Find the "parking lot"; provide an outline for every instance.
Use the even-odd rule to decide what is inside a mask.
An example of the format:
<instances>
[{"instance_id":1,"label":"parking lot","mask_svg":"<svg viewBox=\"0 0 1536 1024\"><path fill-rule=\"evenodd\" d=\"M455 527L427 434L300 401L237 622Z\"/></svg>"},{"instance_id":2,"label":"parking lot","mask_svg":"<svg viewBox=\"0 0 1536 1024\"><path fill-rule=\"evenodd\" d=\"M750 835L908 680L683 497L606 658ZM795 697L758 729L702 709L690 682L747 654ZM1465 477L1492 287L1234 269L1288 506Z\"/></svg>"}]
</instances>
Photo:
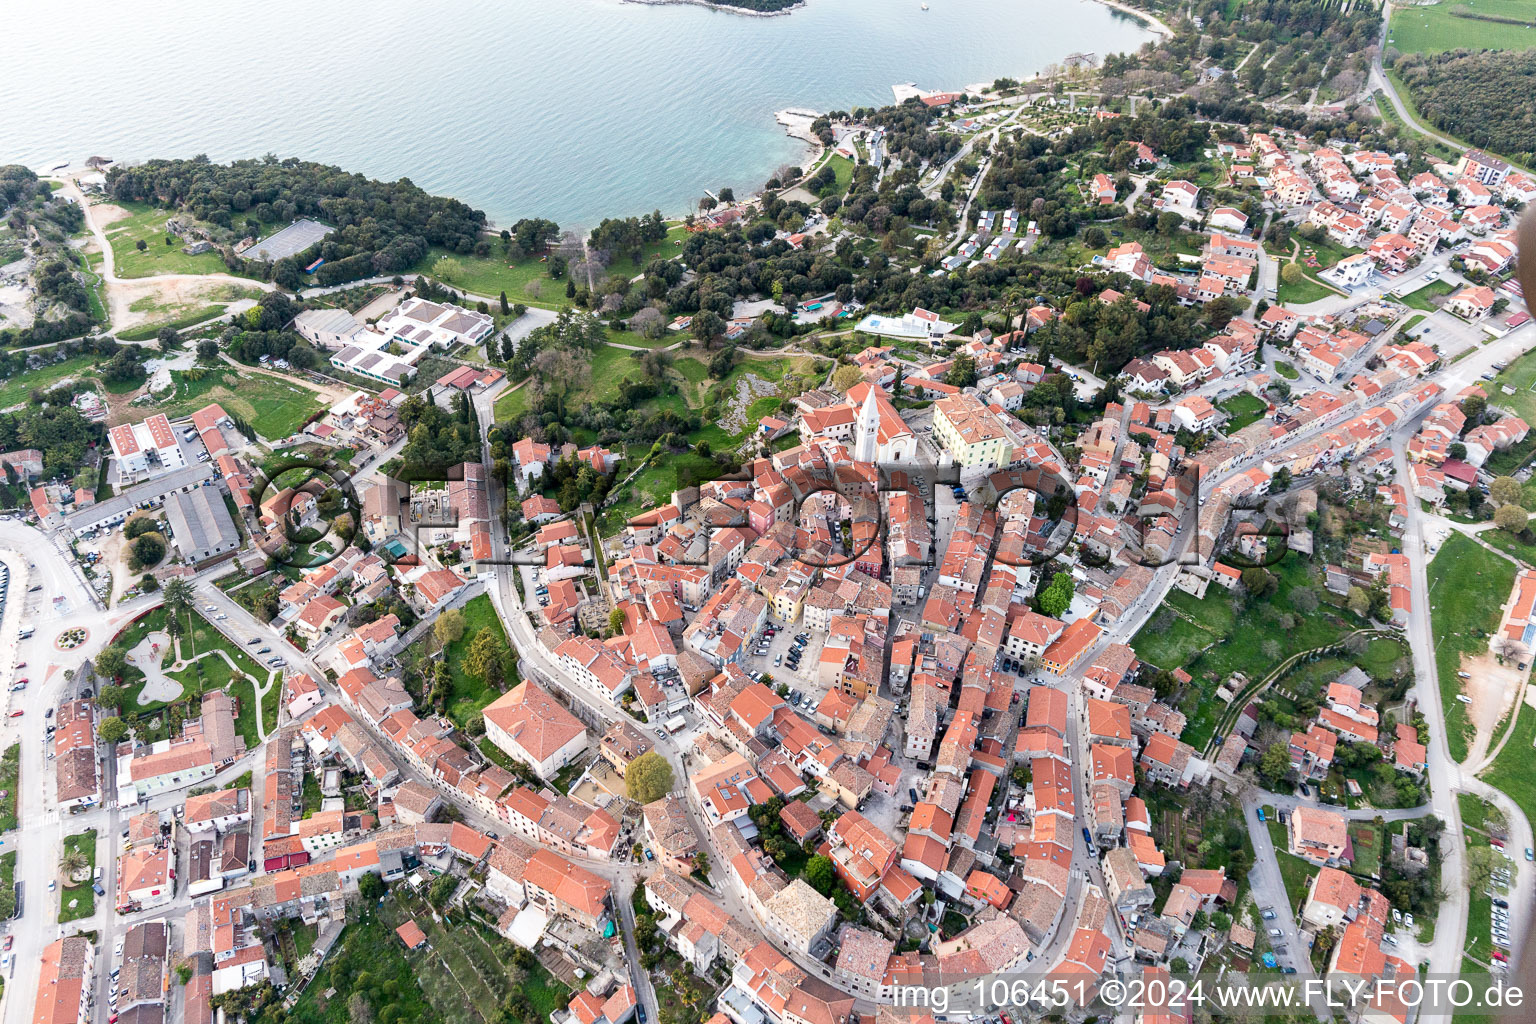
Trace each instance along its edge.
<instances>
[{"instance_id":1,"label":"parking lot","mask_svg":"<svg viewBox=\"0 0 1536 1024\"><path fill-rule=\"evenodd\" d=\"M226 637L243 645L254 660L262 662L269 668L282 668L286 666L286 660L282 655L274 655L269 636L265 636L232 626L228 615L220 611L217 605L209 604L203 607L204 616Z\"/></svg>"},{"instance_id":2,"label":"parking lot","mask_svg":"<svg viewBox=\"0 0 1536 1024\"><path fill-rule=\"evenodd\" d=\"M1446 311L1440 310L1431 314L1415 328L1413 334L1416 339L1437 347L1442 359L1451 360L1464 351L1480 346L1489 336L1481 327L1465 321Z\"/></svg>"},{"instance_id":3,"label":"parking lot","mask_svg":"<svg viewBox=\"0 0 1536 1024\"><path fill-rule=\"evenodd\" d=\"M805 628L802 621L798 626L780 627L771 622L750 639L746 665L754 676L765 672L772 676L775 688L782 683L803 695L803 702L797 706L806 711L813 711L827 689L814 681L824 637L817 631ZM795 649L796 633L807 637L797 667L791 665L791 656ZM775 636L765 637L766 629L775 629ZM757 651L766 649L766 653L759 655Z\"/></svg>"}]
</instances>

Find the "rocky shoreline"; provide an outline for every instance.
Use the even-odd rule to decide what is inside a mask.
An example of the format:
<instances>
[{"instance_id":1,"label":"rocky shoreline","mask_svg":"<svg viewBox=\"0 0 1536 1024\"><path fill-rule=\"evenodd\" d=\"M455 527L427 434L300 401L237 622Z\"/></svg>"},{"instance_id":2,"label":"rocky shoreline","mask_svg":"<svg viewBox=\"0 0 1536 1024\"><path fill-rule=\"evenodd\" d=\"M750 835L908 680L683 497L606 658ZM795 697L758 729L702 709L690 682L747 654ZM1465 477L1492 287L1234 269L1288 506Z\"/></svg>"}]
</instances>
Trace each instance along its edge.
<instances>
[{"instance_id":1,"label":"rocky shoreline","mask_svg":"<svg viewBox=\"0 0 1536 1024\"><path fill-rule=\"evenodd\" d=\"M758 17L772 17L790 14L804 6L808 0L800 0L788 7L777 11L760 11L732 5L728 3L715 3L710 0L622 0L622 2L654 6L661 6L679 4L689 4L739 15Z\"/></svg>"}]
</instances>

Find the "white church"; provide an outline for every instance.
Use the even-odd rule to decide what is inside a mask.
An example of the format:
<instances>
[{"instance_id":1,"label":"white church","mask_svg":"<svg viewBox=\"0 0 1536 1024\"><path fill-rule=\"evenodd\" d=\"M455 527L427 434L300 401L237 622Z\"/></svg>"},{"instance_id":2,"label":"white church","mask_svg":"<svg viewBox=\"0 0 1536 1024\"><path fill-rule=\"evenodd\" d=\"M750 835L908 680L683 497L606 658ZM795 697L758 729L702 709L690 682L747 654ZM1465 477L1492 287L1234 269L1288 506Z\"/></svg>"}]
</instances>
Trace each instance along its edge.
<instances>
[{"instance_id":1,"label":"white church","mask_svg":"<svg viewBox=\"0 0 1536 1024\"><path fill-rule=\"evenodd\" d=\"M883 390L867 382L861 382L848 391L843 402L803 413L800 423L801 441L808 444L817 440L834 440L850 446L855 461L885 463L911 461L916 457L917 439Z\"/></svg>"}]
</instances>

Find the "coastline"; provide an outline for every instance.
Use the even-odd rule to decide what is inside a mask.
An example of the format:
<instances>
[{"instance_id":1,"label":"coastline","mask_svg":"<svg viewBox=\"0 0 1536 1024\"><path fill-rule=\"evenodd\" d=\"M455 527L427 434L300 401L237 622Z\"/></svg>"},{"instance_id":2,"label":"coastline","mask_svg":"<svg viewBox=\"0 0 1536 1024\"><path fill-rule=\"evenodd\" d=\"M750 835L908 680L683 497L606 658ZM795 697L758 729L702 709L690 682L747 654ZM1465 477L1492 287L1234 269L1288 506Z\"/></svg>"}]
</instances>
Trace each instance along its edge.
<instances>
[{"instance_id":1,"label":"coastline","mask_svg":"<svg viewBox=\"0 0 1536 1024\"><path fill-rule=\"evenodd\" d=\"M747 8L734 6L728 3L715 3L708 0L621 0L621 2L649 6L664 6L684 4L704 7L710 9L738 15L756 17L776 17L790 14L806 5L807 0L800 0L788 7L777 11L760 11Z\"/></svg>"},{"instance_id":2,"label":"coastline","mask_svg":"<svg viewBox=\"0 0 1536 1024\"><path fill-rule=\"evenodd\" d=\"M1155 15L1147 11L1129 5L1118 0L1091 0L1119 11L1137 20L1143 24L1151 31L1170 38L1174 35L1173 29Z\"/></svg>"}]
</instances>

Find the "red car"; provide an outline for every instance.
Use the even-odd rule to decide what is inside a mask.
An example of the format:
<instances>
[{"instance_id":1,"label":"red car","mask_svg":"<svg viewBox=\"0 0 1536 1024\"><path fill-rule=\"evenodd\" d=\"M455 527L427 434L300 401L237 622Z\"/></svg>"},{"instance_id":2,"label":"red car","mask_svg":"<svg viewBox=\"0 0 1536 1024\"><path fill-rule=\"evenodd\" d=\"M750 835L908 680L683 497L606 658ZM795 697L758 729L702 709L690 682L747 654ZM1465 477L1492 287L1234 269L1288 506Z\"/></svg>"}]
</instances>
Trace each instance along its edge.
<instances>
[{"instance_id":1,"label":"red car","mask_svg":"<svg viewBox=\"0 0 1536 1024\"><path fill-rule=\"evenodd\" d=\"M5 951L10 951L12 948L14 940L14 936L8 934L5 938L3 947Z\"/></svg>"},{"instance_id":2,"label":"red car","mask_svg":"<svg viewBox=\"0 0 1536 1024\"><path fill-rule=\"evenodd\" d=\"M23 716L24 711L19 709L12 712L9 717L14 718L18 718Z\"/></svg>"},{"instance_id":3,"label":"red car","mask_svg":"<svg viewBox=\"0 0 1536 1024\"><path fill-rule=\"evenodd\" d=\"M25 685L29 683L29 679L24 677L23 678L17 679L13 685Z\"/></svg>"}]
</instances>

